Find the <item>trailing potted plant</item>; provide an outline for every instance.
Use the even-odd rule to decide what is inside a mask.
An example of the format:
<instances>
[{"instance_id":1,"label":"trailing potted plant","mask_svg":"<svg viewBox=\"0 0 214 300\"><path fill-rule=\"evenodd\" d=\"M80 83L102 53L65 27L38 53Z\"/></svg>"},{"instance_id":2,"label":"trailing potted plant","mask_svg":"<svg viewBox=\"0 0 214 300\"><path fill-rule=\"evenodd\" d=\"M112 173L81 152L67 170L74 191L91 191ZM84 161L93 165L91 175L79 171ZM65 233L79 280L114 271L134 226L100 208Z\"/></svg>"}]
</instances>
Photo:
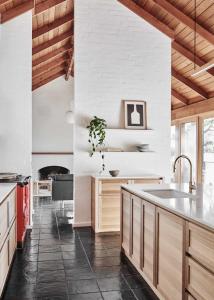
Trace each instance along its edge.
<instances>
[{"instance_id":1,"label":"trailing potted plant","mask_svg":"<svg viewBox=\"0 0 214 300\"><path fill-rule=\"evenodd\" d=\"M105 120L96 116L94 116L87 127L87 128L89 131L89 137L88 142L90 143L91 147L90 154L88 154L92 157L95 152L99 151L101 155L102 161L102 171L105 171L104 154L102 150L104 145L104 139L105 141L106 134L105 130L107 126L107 124Z\"/></svg>"}]
</instances>

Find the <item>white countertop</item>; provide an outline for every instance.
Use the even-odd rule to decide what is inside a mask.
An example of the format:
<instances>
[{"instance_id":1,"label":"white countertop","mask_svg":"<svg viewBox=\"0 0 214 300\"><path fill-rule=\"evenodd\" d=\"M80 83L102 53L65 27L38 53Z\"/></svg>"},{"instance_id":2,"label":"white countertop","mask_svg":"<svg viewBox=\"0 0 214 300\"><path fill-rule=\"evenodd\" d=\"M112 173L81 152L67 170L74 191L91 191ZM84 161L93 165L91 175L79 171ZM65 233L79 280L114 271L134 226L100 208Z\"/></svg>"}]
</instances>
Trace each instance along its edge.
<instances>
[{"instance_id":1,"label":"white countertop","mask_svg":"<svg viewBox=\"0 0 214 300\"><path fill-rule=\"evenodd\" d=\"M0 183L0 204L1 204L11 191L16 187L16 183Z\"/></svg>"},{"instance_id":2,"label":"white countertop","mask_svg":"<svg viewBox=\"0 0 214 300\"><path fill-rule=\"evenodd\" d=\"M142 174L140 175L120 175L116 177L112 177L111 175L92 175L93 178L98 179L112 179L110 180L114 179L116 180L117 179L162 179L163 177L159 175L153 174Z\"/></svg>"},{"instance_id":3,"label":"white countertop","mask_svg":"<svg viewBox=\"0 0 214 300\"><path fill-rule=\"evenodd\" d=\"M183 185L175 184L166 184L152 185L154 184L146 185L134 184L132 185L122 185L123 188L129 192L141 197L150 202L158 206L166 209L186 219L205 226L214 231L214 187L208 186L199 186L196 190L192 192L193 196L192 198L162 198L152 195L147 192L149 190L174 189L188 193L189 193L188 184L181 184Z\"/></svg>"}]
</instances>

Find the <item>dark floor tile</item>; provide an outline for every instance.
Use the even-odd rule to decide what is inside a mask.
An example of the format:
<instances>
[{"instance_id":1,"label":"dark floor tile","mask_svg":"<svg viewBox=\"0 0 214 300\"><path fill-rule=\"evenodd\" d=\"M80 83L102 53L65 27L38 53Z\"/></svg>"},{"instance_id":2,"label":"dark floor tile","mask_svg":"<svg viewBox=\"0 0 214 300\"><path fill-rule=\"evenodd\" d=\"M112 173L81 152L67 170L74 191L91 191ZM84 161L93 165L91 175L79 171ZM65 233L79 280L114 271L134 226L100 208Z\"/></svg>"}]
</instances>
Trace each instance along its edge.
<instances>
[{"instance_id":1,"label":"dark floor tile","mask_svg":"<svg viewBox=\"0 0 214 300\"><path fill-rule=\"evenodd\" d=\"M107 257L103 258L96 258L91 261L92 265L92 266L96 267L98 266L102 267L111 266L119 266L121 262L120 263L120 258L116 257Z\"/></svg>"},{"instance_id":2,"label":"dark floor tile","mask_svg":"<svg viewBox=\"0 0 214 300\"><path fill-rule=\"evenodd\" d=\"M111 291L109 292L102 292L103 299L106 300L136 300L136 299L131 291Z\"/></svg>"},{"instance_id":3,"label":"dark floor tile","mask_svg":"<svg viewBox=\"0 0 214 300\"><path fill-rule=\"evenodd\" d=\"M51 238L53 239L49 239L39 240L39 246L42 245L55 245L60 244L60 243L59 239L57 239Z\"/></svg>"},{"instance_id":4,"label":"dark floor tile","mask_svg":"<svg viewBox=\"0 0 214 300\"><path fill-rule=\"evenodd\" d=\"M61 249L63 252L67 252L68 250L68 252L77 251L83 251L83 249L80 243L76 242L78 243L73 244L61 245Z\"/></svg>"},{"instance_id":5,"label":"dark floor tile","mask_svg":"<svg viewBox=\"0 0 214 300\"><path fill-rule=\"evenodd\" d=\"M36 292L37 296L50 296L67 296L67 287L65 282L59 282L53 281L55 282L50 282L38 283L36 287Z\"/></svg>"},{"instance_id":6,"label":"dark floor tile","mask_svg":"<svg viewBox=\"0 0 214 300\"><path fill-rule=\"evenodd\" d=\"M59 239L59 237L58 232L54 233L41 233L40 236L40 240L45 239L53 239L51 238L55 239Z\"/></svg>"},{"instance_id":7,"label":"dark floor tile","mask_svg":"<svg viewBox=\"0 0 214 300\"><path fill-rule=\"evenodd\" d=\"M47 252L60 252L61 250L61 246L59 245L40 245L39 248L38 247L40 253Z\"/></svg>"},{"instance_id":8,"label":"dark floor tile","mask_svg":"<svg viewBox=\"0 0 214 300\"><path fill-rule=\"evenodd\" d=\"M85 259L85 257L86 257L84 252L81 249L78 253L78 251L68 252L62 252L63 259L65 260L70 259L70 260L81 259Z\"/></svg>"},{"instance_id":9,"label":"dark floor tile","mask_svg":"<svg viewBox=\"0 0 214 300\"><path fill-rule=\"evenodd\" d=\"M120 266L114 266L112 267L97 267L93 269L93 270L95 274L96 278L101 278L112 277L116 277L120 275L121 273L121 271Z\"/></svg>"},{"instance_id":10,"label":"dark floor tile","mask_svg":"<svg viewBox=\"0 0 214 300\"><path fill-rule=\"evenodd\" d=\"M36 295L36 285L34 284L23 284L19 285L18 282L16 285L8 284L4 295L4 300L11 300L30 299L34 299L34 298Z\"/></svg>"},{"instance_id":11,"label":"dark floor tile","mask_svg":"<svg viewBox=\"0 0 214 300\"><path fill-rule=\"evenodd\" d=\"M39 271L37 277L37 281L38 283L43 282L52 282L59 281L57 282L63 281L64 283L66 279L65 276L65 271L63 270L55 270L49 271L41 270L43 271Z\"/></svg>"},{"instance_id":12,"label":"dark floor tile","mask_svg":"<svg viewBox=\"0 0 214 300\"><path fill-rule=\"evenodd\" d=\"M84 267L86 268L77 268L67 269L65 270L66 278L67 280L71 280L86 279L91 279L95 278L95 273L91 271L92 270L88 267Z\"/></svg>"},{"instance_id":13,"label":"dark floor tile","mask_svg":"<svg viewBox=\"0 0 214 300\"><path fill-rule=\"evenodd\" d=\"M132 266L123 264L123 265L120 266L122 274L126 276L132 275L136 275L138 274L137 270L133 267Z\"/></svg>"},{"instance_id":14,"label":"dark floor tile","mask_svg":"<svg viewBox=\"0 0 214 300\"><path fill-rule=\"evenodd\" d=\"M103 299L100 293L89 293L85 294L81 294L71 295L69 296L69 300L103 300Z\"/></svg>"},{"instance_id":15,"label":"dark floor tile","mask_svg":"<svg viewBox=\"0 0 214 300\"><path fill-rule=\"evenodd\" d=\"M91 293L95 292L99 292L99 289L96 280L92 279L87 279L89 280L78 280L68 281L68 293L71 294Z\"/></svg>"},{"instance_id":16,"label":"dark floor tile","mask_svg":"<svg viewBox=\"0 0 214 300\"><path fill-rule=\"evenodd\" d=\"M46 261L61 260L62 258L62 253L60 252L52 252L48 253L48 252L46 253L39 253L38 257L38 261Z\"/></svg>"},{"instance_id":17,"label":"dark floor tile","mask_svg":"<svg viewBox=\"0 0 214 300\"><path fill-rule=\"evenodd\" d=\"M57 270L64 269L64 265L62 260L58 260L60 261L48 261L38 262L38 269L39 271L46 270Z\"/></svg>"},{"instance_id":18,"label":"dark floor tile","mask_svg":"<svg viewBox=\"0 0 214 300\"><path fill-rule=\"evenodd\" d=\"M63 261L64 265L64 268L67 269L80 268L84 267L88 267L89 265L87 259L83 259L79 260L75 259L77 260L65 260Z\"/></svg>"},{"instance_id":19,"label":"dark floor tile","mask_svg":"<svg viewBox=\"0 0 214 300\"><path fill-rule=\"evenodd\" d=\"M40 230L40 234L45 234L58 233L58 229L56 225L55 227L49 228L41 228Z\"/></svg>"},{"instance_id":20,"label":"dark floor tile","mask_svg":"<svg viewBox=\"0 0 214 300\"><path fill-rule=\"evenodd\" d=\"M59 296L55 296L51 295L52 296L37 297L36 296L35 300L68 300L68 295Z\"/></svg>"},{"instance_id":21,"label":"dark floor tile","mask_svg":"<svg viewBox=\"0 0 214 300\"><path fill-rule=\"evenodd\" d=\"M138 300L159 300L159 299L150 288L146 288L142 289L134 289L132 290L134 294Z\"/></svg>"},{"instance_id":22,"label":"dark floor tile","mask_svg":"<svg viewBox=\"0 0 214 300\"><path fill-rule=\"evenodd\" d=\"M143 278L139 275L134 275L130 276L126 276L125 279L130 287L133 289L142 288L148 287L148 285Z\"/></svg>"},{"instance_id":23,"label":"dark floor tile","mask_svg":"<svg viewBox=\"0 0 214 300\"><path fill-rule=\"evenodd\" d=\"M98 278L97 281L99 287L101 291L112 291L129 290L129 288L128 286L122 277L123 276L117 276L119 277L103 278Z\"/></svg>"}]
</instances>

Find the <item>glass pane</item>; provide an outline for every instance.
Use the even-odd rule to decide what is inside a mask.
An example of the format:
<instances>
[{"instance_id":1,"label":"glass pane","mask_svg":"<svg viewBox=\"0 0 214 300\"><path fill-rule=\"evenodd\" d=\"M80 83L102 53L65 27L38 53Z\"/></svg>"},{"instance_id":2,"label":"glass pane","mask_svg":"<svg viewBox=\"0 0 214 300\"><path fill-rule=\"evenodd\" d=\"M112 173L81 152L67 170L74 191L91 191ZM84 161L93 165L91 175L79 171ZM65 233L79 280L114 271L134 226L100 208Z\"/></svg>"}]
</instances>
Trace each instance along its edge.
<instances>
[{"instance_id":1,"label":"glass pane","mask_svg":"<svg viewBox=\"0 0 214 300\"><path fill-rule=\"evenodd\" d=\"M183 154L189 157L192 163L193 167L193 182L196 182L197 174L196 167L197 147L197 136L196 132L197 128L196 126L196 122L189 122L181 125L181 154ZM184 159L182 159L181 164L181 182L188 183L189 183L190 175L190 166L188 161Z\"/></svg>"},{"instance_id":2,"label":"glass pane","mask_svg":"<svg viewBox=\"0 0 214 300\"><path fill-rule=\"evenodd\" d=\"M175 125L174 125L172 126L171 127L171 180L172 182L176 182L175 177L175 175L173 171L173 166L176 156L177 158L178 153L177 148L178 150L178 139L177 130Z\"/></svg>"},{"instance_id":3,"label":"glass pane","mask_svg":"<svg viewBox=\"0 0 214 300\"><path fill-rule=\"evenodd\" d=\"M203 130L203 167L202 172L203 180L203 184L214 185L214 118L204 119Z\"/></svg>"}]
</instances>

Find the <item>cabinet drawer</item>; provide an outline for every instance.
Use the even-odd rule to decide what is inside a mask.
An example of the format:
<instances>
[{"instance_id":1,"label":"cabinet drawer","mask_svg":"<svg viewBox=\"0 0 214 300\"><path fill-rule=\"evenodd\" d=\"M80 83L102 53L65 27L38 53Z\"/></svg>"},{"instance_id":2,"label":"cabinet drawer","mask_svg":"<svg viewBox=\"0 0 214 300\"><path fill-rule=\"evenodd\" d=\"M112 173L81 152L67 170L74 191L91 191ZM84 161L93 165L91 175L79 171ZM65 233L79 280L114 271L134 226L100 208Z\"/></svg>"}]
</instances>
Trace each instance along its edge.
<instances>
[{"instance_id":1,"label":"cabinet drawer","mask_svg":"<svg viewBox=\"0 0 214 300\"><path fill-rule=\"evenodd\" d=\"M198 226L191 223L188 223L188 248L187 250L189 254L203 265L209 269L214 272L214 233L208 231Z\"/></svg>"},{"instance_id":2,"label":"cabinet drawer","mask_svg":"<svg viewBox=\"0 0 214 300\"><path fill-rule=\"evenodd\" d=\"M0 206L0 248L3 241L3 237L4 238L8 228L8 202L6 199Z\"/></svg>"},{"instance_id":3,"label":"cabinet drawer","mask_svg":"<svg viewBox=\"0 0 214 300\"><path fill-rule=\"evenodd\" d=\"M188 283L187 288L190 293L197 299L202 300L213 300L214 296L214 275L210 272L208 271L192 259L191 258L187 258L188 268L187 281Z\"/></svg>"},{"instance_id":4,"label":"cabinet drawer","mask_svg":"<svg viewBox=\"0 0 214 300\"><path fill-rule=\"evenodd\" d=\"M9 268L9 243L7 238L0 252L0 298L1 296L1 295L4 285L7 275Z\"/></svg>"},{"instance_id":5,"label":"cabinet drawer","mask_svg":"<svg viewBox=\"0 0 214 300\"><path fill-rule=\"evenodd\" d=\"M100 181L99 182L99 194L109 194L120 193L121 185L124 184L128 184L128 180L102 180Z\"/></svg>"}]
</instances>

